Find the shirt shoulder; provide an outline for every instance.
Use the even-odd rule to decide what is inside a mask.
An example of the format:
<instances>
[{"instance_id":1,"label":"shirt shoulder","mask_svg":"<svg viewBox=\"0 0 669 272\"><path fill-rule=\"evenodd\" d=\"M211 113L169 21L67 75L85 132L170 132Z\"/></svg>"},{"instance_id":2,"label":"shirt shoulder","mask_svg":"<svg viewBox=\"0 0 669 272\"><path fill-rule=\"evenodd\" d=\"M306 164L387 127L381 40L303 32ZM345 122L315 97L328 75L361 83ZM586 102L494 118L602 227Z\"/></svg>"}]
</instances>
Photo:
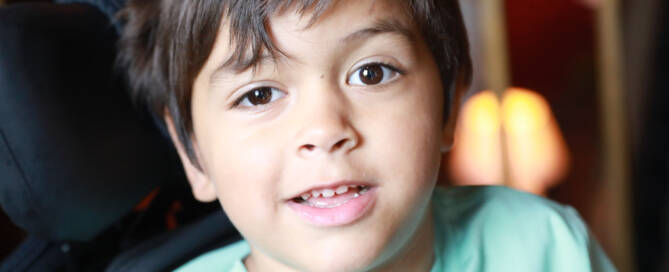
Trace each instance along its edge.
<instances>
[{"instance_id":1,"label":"shirt shoulder","mask_svg":"<svg viewBox=\"0 0 669 272\"><path fill-rule=\"evenodd\" d=\"M178 268L174 271L183 272L216 271L239 272L247 272L242 261L250 252L250 247L246 241L242 240L224 247L210 251L192 260Z\"/></svg>"},{"instance_id":2,"label":"shirt shoulder","mask_svg":"<svg viewBox=\"0 0 669 272\"><path fill-rule=\"evenodd\" d=\"M559 204L542 197L500 186L465 186L467 187L437 188L433 200L433 204L436 230L440 253L448 263L483 271L614 271L613 267L575 210L568 206Z\"/></svg>"}]
</instances>

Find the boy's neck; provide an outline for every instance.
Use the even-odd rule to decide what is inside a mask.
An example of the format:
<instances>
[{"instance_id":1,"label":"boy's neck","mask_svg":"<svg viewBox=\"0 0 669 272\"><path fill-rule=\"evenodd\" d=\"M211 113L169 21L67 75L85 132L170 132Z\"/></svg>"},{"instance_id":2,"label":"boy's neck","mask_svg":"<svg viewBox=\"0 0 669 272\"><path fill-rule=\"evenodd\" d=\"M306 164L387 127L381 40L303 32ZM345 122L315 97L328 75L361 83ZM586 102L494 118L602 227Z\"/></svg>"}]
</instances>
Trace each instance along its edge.
<instances>
[{"instance_id":1,"label":"boy's neck","mask_svg":"<svg viewBox=\"0 0 669 272\"><path fill-rule=\"evenodd\" d=\"M394 256L392 261L385 264L377 269L371 271L378 272L412 271L422 271L426 272L430 271L435 261L434 242L435 237L434 230L434 222L431 203L429 203L424 216L423 221L416 231L413 238L409 242L407 246L396 256Z\"/></svg>"}]
</instances>

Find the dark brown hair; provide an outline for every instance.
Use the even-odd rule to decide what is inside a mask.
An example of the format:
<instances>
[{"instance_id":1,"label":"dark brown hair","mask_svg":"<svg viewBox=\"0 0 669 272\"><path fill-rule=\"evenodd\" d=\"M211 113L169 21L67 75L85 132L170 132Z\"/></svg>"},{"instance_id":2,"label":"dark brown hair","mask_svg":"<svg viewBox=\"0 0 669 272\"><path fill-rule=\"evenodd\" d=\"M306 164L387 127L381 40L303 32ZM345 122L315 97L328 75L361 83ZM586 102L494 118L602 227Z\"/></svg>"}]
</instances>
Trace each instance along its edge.
<instances>
[{"instance_id":1,"label":"dark brown hair","mask_svg":"<svg viewBox=\"0 0 669 272\"><path fill-rule=\"evenodd\" d=\"M241 70L256 65L264 50L275 56L279 52L272 43L266 27L268 18L289 8L296 8L301 14L310 13L314 22L331 4L331 0L130 0L127 6L118 15L125 26L120 39L119 67L125 71L135 101L146 104L160 120L167 111L172 119L179 139L193 164L199 166L194 154L190 137L192 132L191 98L193 82L211 53L223 18L230 21L231 44L235 44L235 52L226 63ZM450 104L455 91L461 90L469 84L472 72L468 41L462 17L457 0L397 0L407 3L408 12L418 26L439 68L445 95L444 121L448 119Z\"/></svg>"}]
</instances>

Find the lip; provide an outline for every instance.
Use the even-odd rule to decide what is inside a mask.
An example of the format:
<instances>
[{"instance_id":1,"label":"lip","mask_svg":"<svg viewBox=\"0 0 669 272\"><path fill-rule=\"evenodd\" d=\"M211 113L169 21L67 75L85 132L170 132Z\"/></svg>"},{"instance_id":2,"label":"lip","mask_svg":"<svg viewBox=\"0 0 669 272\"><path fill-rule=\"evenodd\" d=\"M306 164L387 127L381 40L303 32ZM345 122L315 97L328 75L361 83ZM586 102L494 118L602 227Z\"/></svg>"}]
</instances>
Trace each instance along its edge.
<instances>
[{"instance_id":1,"label":"lip","mask_svg":"<svg viewBox=\"0 0 669 272\"><path fill-rule=\"evenodd\" d=\"M376 201L378 187L374 186L370 186L365 193L361 194L357 197L349 199L346 202L334 207L316 207L296 202L291 200L286 203L296 214L310 224L315 226L324 227L333 227L351 224L365 216L373 207ZM318 190L318 187L310 190ZM359 183L349 183L354 184L362 185ZM330 186L321 188L329 188Z\"/></svg>"}]
</instances>

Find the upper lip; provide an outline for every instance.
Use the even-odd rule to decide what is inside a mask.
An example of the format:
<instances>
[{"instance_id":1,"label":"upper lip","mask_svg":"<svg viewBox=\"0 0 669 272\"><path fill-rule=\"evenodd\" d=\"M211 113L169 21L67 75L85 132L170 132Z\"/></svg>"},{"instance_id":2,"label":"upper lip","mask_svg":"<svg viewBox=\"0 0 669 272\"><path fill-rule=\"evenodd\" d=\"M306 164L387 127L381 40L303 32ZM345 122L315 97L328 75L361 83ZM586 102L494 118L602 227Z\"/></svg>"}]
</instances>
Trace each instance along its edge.
<instances>
[{"instance_id":1,"label":"upper lip","mask_svg":"<svg viewBox=\"0 0 669 272\"><path fill-rule=\"evenodd\" d=\"M363 181L351 180L341 180L343 181L339 181L330 183L316 185L309 188L300 192L300 193L296 194L286 200L292 200L296 198L300 197L305 194L309 193L314 190L333 189L335 189L340 186L351 186L349 185L365 186L369 187L374 186L374 185L368 182Z\"/></svg>"}]
</instances>

